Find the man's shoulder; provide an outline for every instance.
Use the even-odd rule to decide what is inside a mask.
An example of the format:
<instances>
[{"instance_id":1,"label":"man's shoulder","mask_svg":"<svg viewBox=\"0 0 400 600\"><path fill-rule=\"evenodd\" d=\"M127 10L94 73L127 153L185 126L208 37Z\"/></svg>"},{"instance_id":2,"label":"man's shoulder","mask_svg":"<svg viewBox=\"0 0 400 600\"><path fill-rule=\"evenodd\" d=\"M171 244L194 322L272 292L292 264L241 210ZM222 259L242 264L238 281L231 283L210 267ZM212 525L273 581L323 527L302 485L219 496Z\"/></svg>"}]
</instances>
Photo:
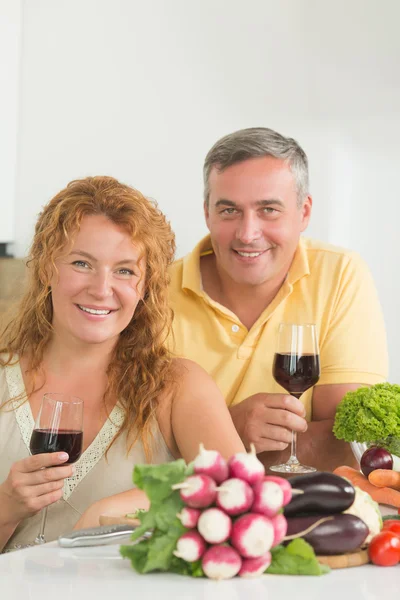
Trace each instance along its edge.
<instances>
[{"instance_id":1,"label":"man's shoulder","mask_svg":"<svg viewBox=\"0 0 400 600\"><path fill-rule=\"evenodd\" d=\"M342 247L331 244L312 238L302 237L301 242L303 248L307 255L310 267L314 266L327 264L331 265L340 263L345 265L351 263L349 262L356 263L362 262L360 255L355 251Z\"/></svg>"},{"instance_id":2,"label":"man's shoulder","mask_svg":"<svg viewBox=\"0 0 400 600\"><path fill-rule=\"evenodd\" d=\"M169 267L169 273L171 280L175 280L182 277L183 269L183 263L184 259L183 257L174 261Z\"/></svg>"},{"instance_id":3,"label":"man's shoulder","mask_svg":"<svg viewBox=\"0 0 400 600\"><path fill-rule=\"evenodd\" d=\"M170 300L173 301L177 298L181 296L183 292L182 288L183 278L183 264L184 258L179 258L173 262L170 266L168 271L170 280L169 283L169 288Z\"/></svg>"}]
</instances>

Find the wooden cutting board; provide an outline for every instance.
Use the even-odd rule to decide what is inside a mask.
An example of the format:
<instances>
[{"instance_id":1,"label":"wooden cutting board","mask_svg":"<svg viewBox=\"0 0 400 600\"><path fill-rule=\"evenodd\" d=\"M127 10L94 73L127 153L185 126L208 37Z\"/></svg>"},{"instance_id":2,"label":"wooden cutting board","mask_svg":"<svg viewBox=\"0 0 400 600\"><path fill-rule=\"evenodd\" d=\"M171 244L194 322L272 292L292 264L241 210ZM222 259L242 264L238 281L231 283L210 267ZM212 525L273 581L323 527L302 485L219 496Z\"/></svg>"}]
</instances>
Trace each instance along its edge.
<instances>
[{"instance_id":1,"label":"wooden cutting board","mask_svg":"<svg viewBox=\"0 0 400 600\"><path fill-rule=\"evenodd\" d=\"M369 563L368 550L360 550L356 552L343 554L339 555L323 556L317 555L317 558L320 563L327 565L332 569L346 568L360 566Z\"/></svg>"}]
</instances>

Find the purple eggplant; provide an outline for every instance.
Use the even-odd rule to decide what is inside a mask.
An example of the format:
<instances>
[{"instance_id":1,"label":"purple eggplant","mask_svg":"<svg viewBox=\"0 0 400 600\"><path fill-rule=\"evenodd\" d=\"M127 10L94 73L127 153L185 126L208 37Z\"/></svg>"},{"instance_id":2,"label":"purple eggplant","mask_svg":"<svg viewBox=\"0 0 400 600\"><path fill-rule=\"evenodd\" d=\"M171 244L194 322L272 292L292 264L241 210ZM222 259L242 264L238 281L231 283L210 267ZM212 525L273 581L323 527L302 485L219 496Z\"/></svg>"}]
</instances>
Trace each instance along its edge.
<instances>
[{"instance_id":1,"label":"purple eggplant","mask_svg":"<svg viewBox=\"0 0 400 600\"><path fill-rule=\"evenodd\" d=\"M290 517L304 515L319 515L340 513L346 510L353 504L355 497L355 490L352 484L344 478L329 472L316 472L311 474L299 475L290 478L289 481L293 489L302 490L303 494L293 495L292 499L289 504L285 507L284 511L285 517Z\"/></svg>"},{"instance_id":2,"label":"purple eggplant","mask_svg":"<svg viewBox=\"0 0 400 600\"><path fill-rule=\"evenodd\" d=\"M301 537L311 545L317 555L336 555L354 551L359 549L369 534L369 530L366 524L359 517L349 514L335 514L328 516L320 516L293 517L287 519L288 528L287 532L287 536L292 536ZM307 533L301 534L322 519L330 519L322 522L313 529Z\"/></svg>"}]
</instances>

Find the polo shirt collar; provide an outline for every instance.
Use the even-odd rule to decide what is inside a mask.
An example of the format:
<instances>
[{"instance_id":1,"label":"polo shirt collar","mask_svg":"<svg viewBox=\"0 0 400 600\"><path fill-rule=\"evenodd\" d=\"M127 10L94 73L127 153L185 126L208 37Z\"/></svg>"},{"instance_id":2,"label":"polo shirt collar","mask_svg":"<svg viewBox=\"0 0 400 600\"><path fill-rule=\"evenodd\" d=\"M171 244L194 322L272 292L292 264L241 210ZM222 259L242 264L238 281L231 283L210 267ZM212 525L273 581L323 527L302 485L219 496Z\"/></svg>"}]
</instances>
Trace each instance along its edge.
<instances>
[{"instance_id":1,"label":"polo shirt collar","mask_svg":"<svg viewBox=\"0 0 400 600\"><path fill-rule=\"evenodd\" d=\"M296 251L286 280L289 285L293 285L295 283L303 277L310 274L309 262L306 248L303 237L300 237L299 243Z\"/></svg>"},{"instance_id":2,"label":"polo shirt collar","mask_svg":"<svg viewBox=\"0 0 400 600\"><path fill-rule=\"evenodd\" d=\"M210 235L207 235L196 245L192 252L191 252L184 257L183 262L182 289L188 289L199 295L203 294L201 279L200 264L200 257L205 254L213 252Z\"/></svg>"},{"instance_id":3,"label":"polo shirt collar","mask_svg":"<svg viewBox=\"0 0 400 600\"><path fill-rule=\"evenodd\" d=\"M207 235L198 243L192 251L184 257L183 262L182 289L188 289L199 295L203 294L201 279L200 264L200 257L213 251L210 235ZM300 240L297 249L285 283L292 285L303 277L310 274L309 263L306 248L302 237Z\"/></svg>"}]
</instances>

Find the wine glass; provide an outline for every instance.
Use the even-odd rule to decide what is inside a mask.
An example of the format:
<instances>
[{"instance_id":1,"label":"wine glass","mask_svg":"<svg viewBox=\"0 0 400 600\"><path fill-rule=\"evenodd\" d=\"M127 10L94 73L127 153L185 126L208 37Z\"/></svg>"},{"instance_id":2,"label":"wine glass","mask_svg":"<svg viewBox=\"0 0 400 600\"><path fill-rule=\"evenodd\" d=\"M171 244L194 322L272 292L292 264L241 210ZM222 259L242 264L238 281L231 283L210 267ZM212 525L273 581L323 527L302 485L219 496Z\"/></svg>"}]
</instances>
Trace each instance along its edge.
<instances>
[{"instance_id":1,"label":"wine glass","mask_svg":"<svg viewBox=\"0 0 400 600\"><path fill-rule=\"evenodd\" d=\"M316 384L320 375L320 367L318 343L315 324L302 324L280 323L278 334L278 344L273 363L273 375L275 380L290 394L298 398L308 389ZM287 473L309 473L317 470L313 467L302 465L297 458L296 452L297 436L296 432L292 431L291 453L287 463L271 466L272 471Z\"/></svg>"},{"instance_id":2,"label":"wine glass","mask_svg":"<svg viewBox=\"0 0 400 600\"><path fill-rule=\"evenodd\" d=\"M68 453L69 459L64 464L71 464L78 460L82 452L83 432L83 401L76 397L58 393L45 393L41 405L30 440L30 450L32 455L43 453L62 452ZM39 532L34 544L45 544L44 531L47 513L47 506L42 510L42 518Z\"/></svg>"}]
</instances>

